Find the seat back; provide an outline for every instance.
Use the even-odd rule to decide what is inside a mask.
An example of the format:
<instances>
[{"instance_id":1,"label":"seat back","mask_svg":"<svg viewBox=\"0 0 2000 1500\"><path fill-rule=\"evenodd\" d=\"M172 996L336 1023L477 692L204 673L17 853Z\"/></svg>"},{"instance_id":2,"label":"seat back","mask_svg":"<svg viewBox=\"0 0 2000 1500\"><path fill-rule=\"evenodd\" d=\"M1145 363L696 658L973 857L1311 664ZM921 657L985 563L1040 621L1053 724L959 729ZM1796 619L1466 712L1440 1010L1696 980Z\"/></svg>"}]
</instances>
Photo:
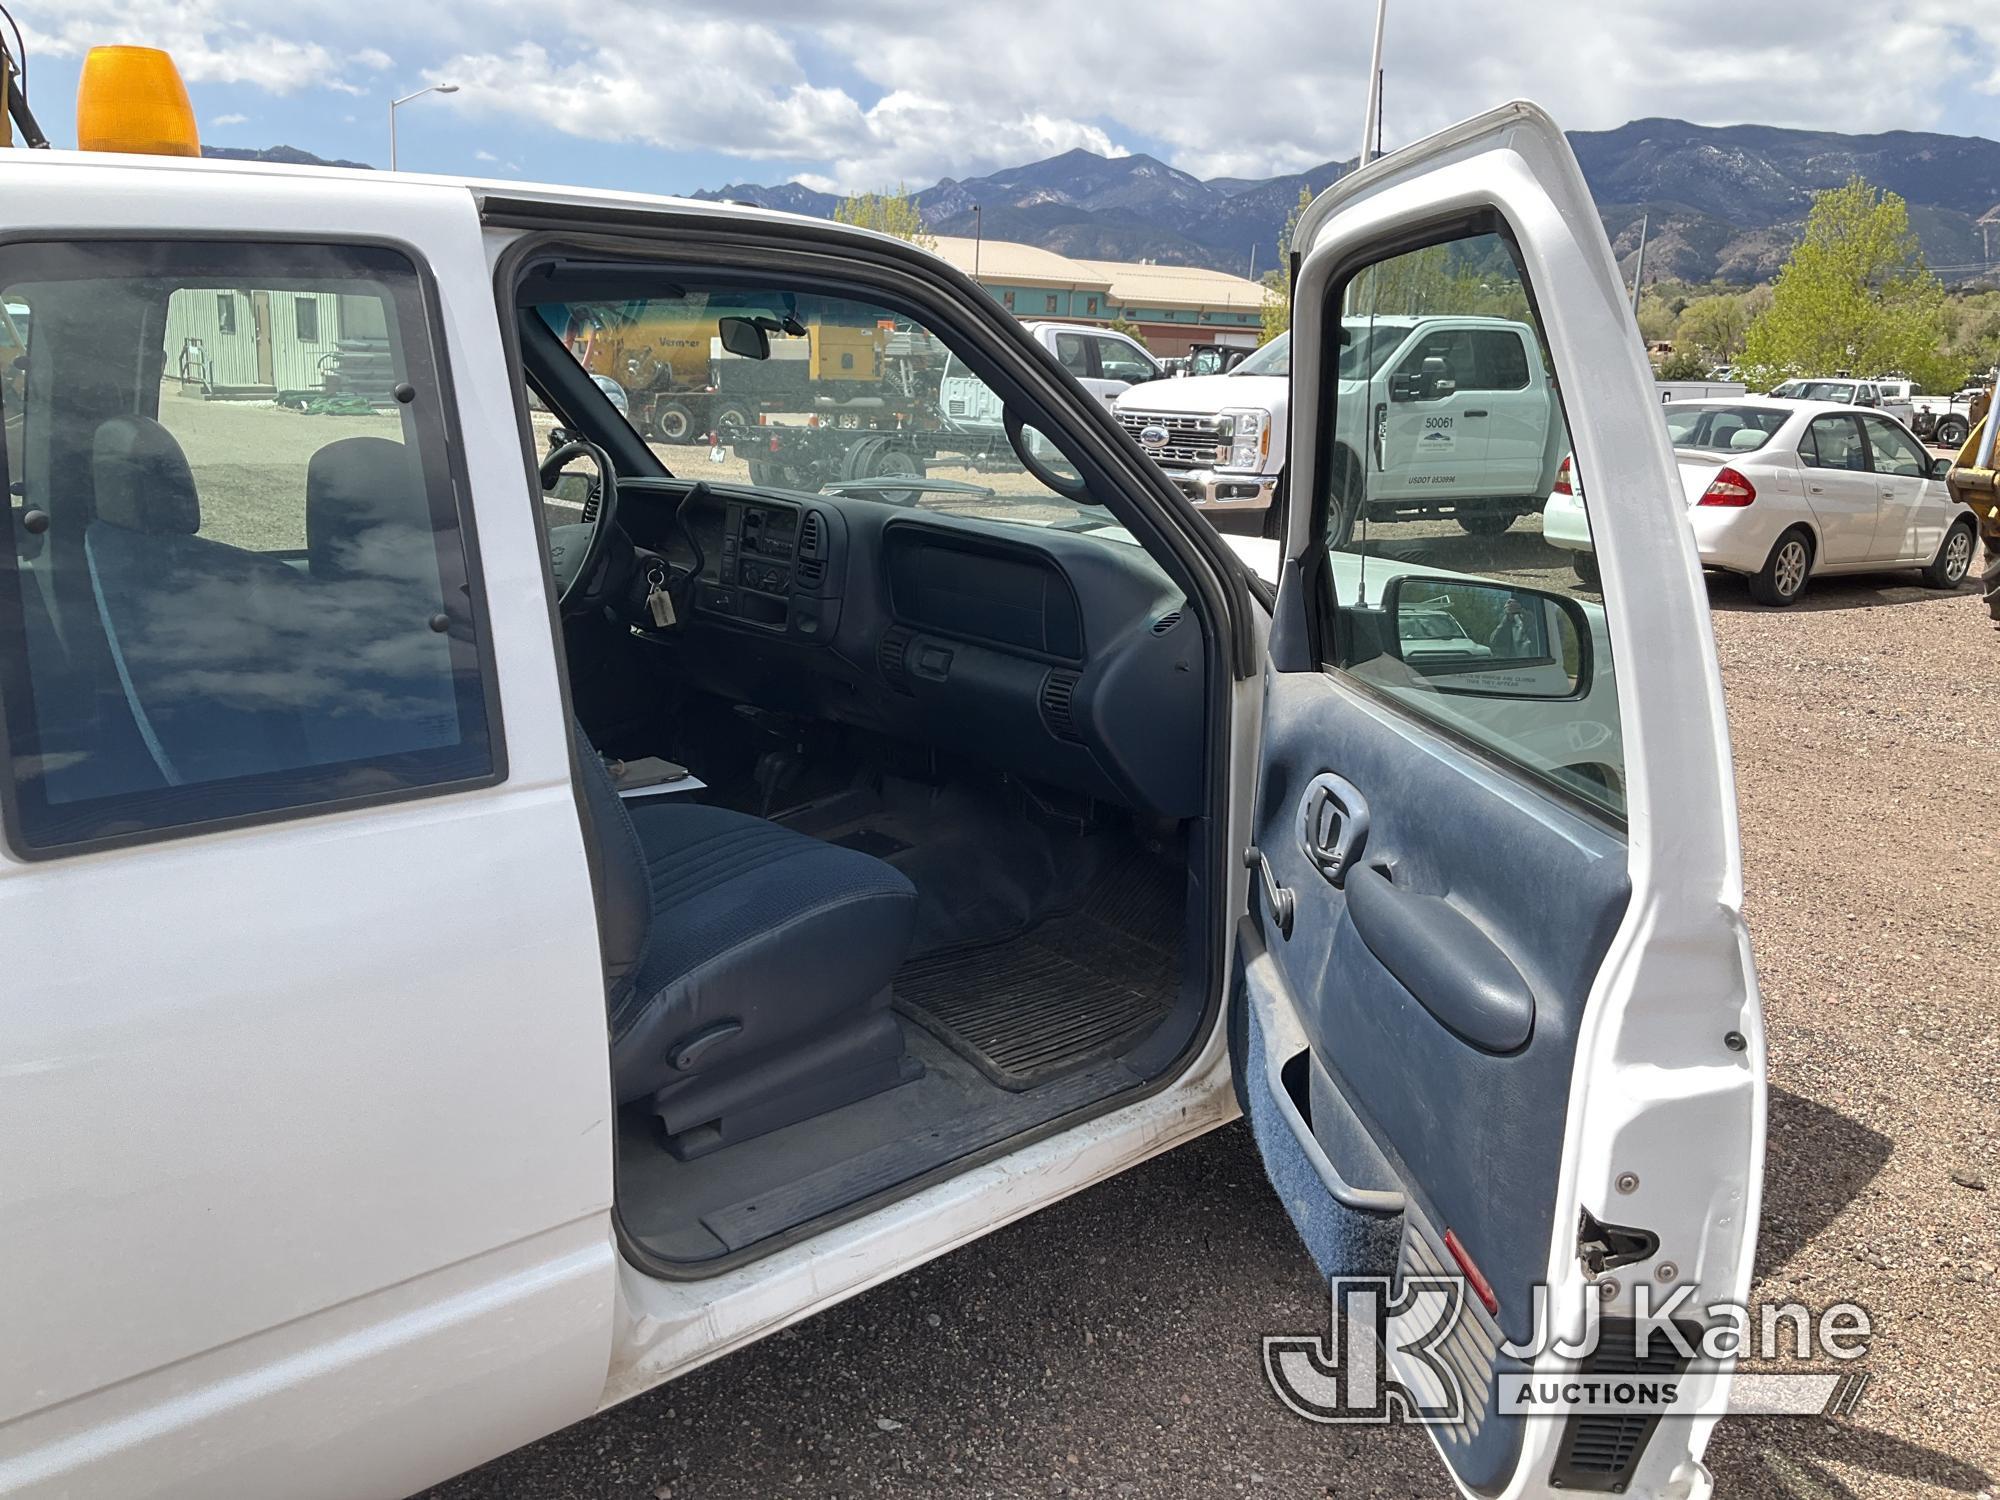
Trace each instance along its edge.
<instances>
[{"instance_id":1,"label":"seat back","mask_svg":"<svg viewBox=\"0 0 2000 1500\"><path fill-rule=\"evenodd\" d=\"M596 904L607 987L607 1003L614 1016L629 995L632 977L646 954L652 919L651 887L644 848L602 758L579 723L572 718L573 753L577 764L585 847Z\"/></svg>"},{"instance_id":2,"label":"seat back","mask_svg":"<svg viewBox=\"0 0 2000 1500\"><path fill-rule=\"evenodd\" d=\"M318 759L351 762L457 742L459 731L449 640L436 628L444 603L429 499L415 455L404 443L359 435L326 444L313 454L306 470L305 519L310 605L320 633L341 643L340 659L322 669L338 681L340 691L307 726Z\"/></svg>"},{"instance_id":3,"label":"seat back","mask_svg":"<svg viewBox=\"0 0 2000 1500\"><path fill-rule=\"evenodd\" d=\"M95 516L85 531L85 554L96 607L123 694L156 770L169 786L206 782L309 761L302 720L297 703L257 686L268 681L275 640L297 619L302 579L282 562L202 538L201 506L185 455L171 433L151 418L122 415L100 423L93 438L92 471Z\"/></svg>"}]
</instances>

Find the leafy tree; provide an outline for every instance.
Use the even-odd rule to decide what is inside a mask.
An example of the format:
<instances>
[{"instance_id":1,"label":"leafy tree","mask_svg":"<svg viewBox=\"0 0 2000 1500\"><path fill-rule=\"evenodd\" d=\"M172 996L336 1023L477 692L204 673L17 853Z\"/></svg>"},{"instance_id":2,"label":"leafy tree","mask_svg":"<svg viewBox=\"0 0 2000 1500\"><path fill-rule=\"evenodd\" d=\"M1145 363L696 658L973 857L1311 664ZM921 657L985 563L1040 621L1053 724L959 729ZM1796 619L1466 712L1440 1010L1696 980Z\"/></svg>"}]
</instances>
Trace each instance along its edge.
<instances>
[{"instance_id":1,"label":"leafy tree","mask_svg":"<svg viewBox=\"0 0 2000 1500\"><path fill-rule=\"evenodd\" d=\"M1856 175L1843 186L1816 194L1801 240L1779 272L1770 307L1749 324L1742 362L1759 384L1792 376L1904 374L1933 390L1953 390L1965 377L1964 361L1947 350L1946 291L1927 267L1901 196L1876 190Z\"/></svg>"},{"instance_id":2,"label":"leafy tree","mask_svg":"<svg viewBox=\"0 0 2000 1500\"><path fill-rule=\"evenodd\" d=\"M1313 198L1309 188L1302 186L1297 201L1289 213L1277 244L1278 267L1261 278L1264 290L1260 344L1267 342L1290 329L1292 305L1290 270L1291 243L1302 214Z\"/></svg>"},{"instance_id":3,"label":"leafy tree","mask_svg":"<svg viewBox=\"0 0 2000 1500\"><path fill-rule=\"evenodd\" d=\"M1741 351L1749 317L1742 298L1726 294L1715 294L1691 299L1682 312L1673 336L1677 354L1685 347L1693 350L1712 365L1732 362Z\"/></svg>"},{"instance_id":4,"label":"leafy tree","mask_svg":"<svg viewBox=\"0 0 2000 1500\"><path fill-rule=\"evenodd\" d=\"M1111 331L1123 334L1144 345L1145 341L1139 325L1122 312L1111 319L1108 326Z\"/></svg>"},{"instance_id":5,"label":"leafy tree","mask_svg":"<svg viewBox=\"0 0 2000 1500\"><path fill-rule=\"evenodd\" d=\"M1668 303L1656 290L1649 288L1641 293L1637 313L1637 321L1643 339L1649 345L1670 340L1675 327L1675 315Z\"/></svg>"},{"instance_id":6,"label":"leafy tree","mask_svg":"<svg viewBox=\"0 0 2000 1500\"><path fill-rule=\"evenodd\" d=\"M836 206L833 217L838 222L881 232L909 242L925 250L936 251L937 241L927 230L920 213L906 187L900 184L894 192L866 193L845 198Z\"/></svg>"},{"instance_id":7,"label":"leafy tree","mask_svg":"<svg viewBox=\"0 0 2000 1500\"><path fill-rule=\"evenodd\" d=\"M1702 352L1691 346L1685 346L1676 349L1665 358L1656 370L1659 379L1673 381L1691 381L1706 378L1711 362L1703 357Z\"/></svg>"}]
</instances>

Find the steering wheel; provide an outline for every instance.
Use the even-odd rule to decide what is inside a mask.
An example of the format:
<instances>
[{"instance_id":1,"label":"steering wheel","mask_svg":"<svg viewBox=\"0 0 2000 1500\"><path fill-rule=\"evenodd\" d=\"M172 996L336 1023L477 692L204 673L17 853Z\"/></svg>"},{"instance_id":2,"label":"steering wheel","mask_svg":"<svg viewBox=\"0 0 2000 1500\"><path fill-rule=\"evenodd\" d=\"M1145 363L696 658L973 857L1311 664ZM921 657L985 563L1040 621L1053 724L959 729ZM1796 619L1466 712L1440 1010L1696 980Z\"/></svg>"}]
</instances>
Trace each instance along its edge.
<instances>
[{"instance_id":1,"label":"steering wheel","mask_svg":"<svg viewBox=\"0 0 2000 1500\"><path fill-rule=\"evenodd\" d=\"M617 527L619 496L615 471L607 454L596 444L585 439L571 439L549 453L539 466L539 481L545 495L571 460L587 456L597 469L598 480L583 507L583 521L548 527L548 540L552 566L558 587L558 610L565 615L579 614L602 603L606 589L598 575L603 572L614 534L622 536Z\"/></svg>"}]
</instances>

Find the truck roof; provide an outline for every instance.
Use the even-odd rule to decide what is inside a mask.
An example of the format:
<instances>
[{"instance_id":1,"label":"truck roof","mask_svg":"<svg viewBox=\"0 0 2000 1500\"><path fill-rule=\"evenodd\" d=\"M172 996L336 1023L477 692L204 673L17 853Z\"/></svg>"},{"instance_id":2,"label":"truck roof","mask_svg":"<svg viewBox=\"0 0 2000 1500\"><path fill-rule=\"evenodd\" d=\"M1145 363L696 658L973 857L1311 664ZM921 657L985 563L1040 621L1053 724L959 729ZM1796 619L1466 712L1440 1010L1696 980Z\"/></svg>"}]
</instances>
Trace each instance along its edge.
<instances>
[{"instance_id":1,"label":"truck roof","mask_svg":"<svg viewBox=\"0 0 2000 1500\"><path fill-rule=\"evenodd\" d=\"M1342 320L1345 325L1358 326L1372 324L1379 327L1413 327L1430 322L1448 322L1460 324L1516 328L1527 326L1519 320L1488 315L1439 312L1441 313L1413 314L1347 315Z\"/></svg>"},{"instance_id":2,"label":"truck roof","mask_svg":"<svg viewBox=\"0 0 2000 1500\"><path fill-rule=\"evenodd\" d=\"M263 161L66 150L0 150L0 170L178 173L231 179L274 178L297 182L338 183L343 190L386 194L441 188L462 190L477 199L491 198L589 208L664 211L711 216L731 221L762 220L807 223L834 235L911 249L909 243L872 230L777 209L656 194L514 180Z\"/></svg>"}]
</instances>

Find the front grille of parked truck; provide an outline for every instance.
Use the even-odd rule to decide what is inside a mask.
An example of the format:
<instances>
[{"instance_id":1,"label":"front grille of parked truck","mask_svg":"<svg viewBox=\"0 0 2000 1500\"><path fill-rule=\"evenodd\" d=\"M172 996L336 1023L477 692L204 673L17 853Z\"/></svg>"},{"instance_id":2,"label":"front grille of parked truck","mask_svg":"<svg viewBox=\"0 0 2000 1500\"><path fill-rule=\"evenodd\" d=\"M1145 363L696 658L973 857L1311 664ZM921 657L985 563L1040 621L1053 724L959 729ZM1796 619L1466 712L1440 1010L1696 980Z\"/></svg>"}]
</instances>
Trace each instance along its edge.
<instances>
[{"instance_id":1,"label":"front grille of parked truck","mask_svg":"<svg viewBox=\"0 0 2000 1500\"><path fill-rule=\"evenodd\" d=\"M1160 466L1167 468L1208 468L1228 458L1228 441L1222 431L1224 423L1217 417L1120 411L1117 417L1124 428ZM1148 446L1143 439L1148 427L1164 428L1169 436L1164 445Z\"/></svg>"}]
</instances>

